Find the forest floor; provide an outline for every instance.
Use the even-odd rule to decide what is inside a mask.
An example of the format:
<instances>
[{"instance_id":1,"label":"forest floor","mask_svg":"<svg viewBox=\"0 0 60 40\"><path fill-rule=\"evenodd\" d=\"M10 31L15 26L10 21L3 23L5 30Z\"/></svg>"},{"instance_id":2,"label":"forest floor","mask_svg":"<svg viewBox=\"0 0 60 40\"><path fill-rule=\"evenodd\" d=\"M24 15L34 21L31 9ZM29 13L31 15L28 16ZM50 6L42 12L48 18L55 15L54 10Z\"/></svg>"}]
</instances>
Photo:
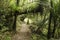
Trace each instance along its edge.
<instances>
[{"instance_id":1,"label":"forest floor","mask_svg":"<svg viewBox=\"0 0 60 40\"><path fill-rule=\"evenodd\" d=\"M29 28L27 24L22 24L20 29L12 38L12 40L31 40L31 33Z\"/></svg>"}]
</instances>

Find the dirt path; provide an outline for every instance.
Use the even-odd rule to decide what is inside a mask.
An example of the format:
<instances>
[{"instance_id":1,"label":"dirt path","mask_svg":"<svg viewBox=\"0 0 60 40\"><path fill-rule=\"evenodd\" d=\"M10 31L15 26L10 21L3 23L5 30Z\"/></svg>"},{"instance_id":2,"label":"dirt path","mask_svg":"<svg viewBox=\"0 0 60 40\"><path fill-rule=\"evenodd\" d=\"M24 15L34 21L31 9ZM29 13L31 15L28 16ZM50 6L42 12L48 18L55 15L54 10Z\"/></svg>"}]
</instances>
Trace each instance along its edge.
<instances>
[{"instance_id":1,"label":"dirt path","mask_svg":"<svg viewBox=\"0 0 60 40\"><path fill-rule=\"evenodd\" d=\"M16 33L12 38L12 40L32 40L30 39L31 37L31 32L29 28L29 25L25 24L22 24L21 26L21 30L20 28L19 32Z\"/></svg>"}]
</instances>

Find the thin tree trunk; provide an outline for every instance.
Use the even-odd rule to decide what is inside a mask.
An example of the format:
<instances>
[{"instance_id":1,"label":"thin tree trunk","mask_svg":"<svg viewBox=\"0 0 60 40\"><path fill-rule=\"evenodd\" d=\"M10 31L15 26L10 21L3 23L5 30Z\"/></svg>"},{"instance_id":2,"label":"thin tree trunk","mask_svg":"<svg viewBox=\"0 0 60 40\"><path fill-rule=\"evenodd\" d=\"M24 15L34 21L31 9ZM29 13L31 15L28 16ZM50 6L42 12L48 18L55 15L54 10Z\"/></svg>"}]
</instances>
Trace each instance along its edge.
<instances>
[{"instance_id":1,"label":"thin tree trunk","mask_svg":"<svg viewBox=\"0 0 60 40\"><path fill-rule=\"evenodd\" d=\"M16 5L19 6L19 0L17 0L17 1Z\"/></svg>"},{"instance_id":2,"label":"thin tree trunk","mask_svg":"<svg viewBox=\"0 0 60 40\"><path fill-rule=\"evenodd\" d=\"M47 38L50 39L52 35L51 28L51 22L54 12L53 8L53 4L52 0L51 0L50 4L51 4L50 14L49 23L48 31Z\"/></svg>"},{"instance_id":3,"label":"thin tree trunk","mask_svg":"<svg viewBox=\"0 0 60 40\"><path fill-rule=\"evenodd\" d=\"M17 14L18 14L20 13L16 10L14 14L14 20L13 29L16 33L16 24L17 18ZM19 6L19 0L16 0L16 6Z\"/></svg>"},{"instance_id":4,"label":"thin tree trunk","mask_svg":"<svg viewBox=\"0 0 60 40\"><path fill-rule=\"evenodd\" d=\"M50 39L51 37L51 24L52 14L50 12L49 24L48 31L47 38Z\"/></svg>"},{"instance_id":5,"label":"thin tree trunk","mask_svg":"<svg viewBox=\"0 0 60 40\"><path fill-rule=\"evenodd\" d=\"M56 28L56 21L57 21L55 17L54 19L54 28L52 34L53 39L54 37L54 36Z\"/></svg>"},{"instance_id":6,"label":"thin tree trunk","mask_svg":"<svg viewBox=\"0 0 60 40\"><path fill-rule=\"evenodd\" d=\"M13 30L16 32L16 26L17 14L19 12L15 11L14 18Z\"/></svg>"}]
</instances>

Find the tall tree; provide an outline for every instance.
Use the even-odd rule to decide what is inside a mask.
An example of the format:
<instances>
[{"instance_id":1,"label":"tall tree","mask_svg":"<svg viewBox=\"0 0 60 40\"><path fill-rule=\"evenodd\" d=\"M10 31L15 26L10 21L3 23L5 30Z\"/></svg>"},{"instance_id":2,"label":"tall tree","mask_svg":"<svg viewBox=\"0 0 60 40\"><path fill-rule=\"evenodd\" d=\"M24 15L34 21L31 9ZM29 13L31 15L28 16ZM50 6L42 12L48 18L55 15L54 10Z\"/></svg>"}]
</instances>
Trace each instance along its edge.
<instances>
[{"instance_id":1,"label":"tall tree","mask_svg":"<svg viewBox=\"0 0 60 40\"><path fill-rule=\"evenodd\" d=\"M16 24L17 18L17 14L19 14L19 11L15 10L14 15L14 19L13 30L16 31ZM19 0L16 0L16 6L19 6Z\"/></svg>"},{"instance_id":2,"label":"tall tree","mask_svg":"<svg viewBox=\"0 0 60 40\"><path fill-rule=\"evenodd\" d=\"M52 16L53 12L53 4L52 0L50 2L51 7L50 12L49 22L48 31L48 33L47 38L50 39L51 37L51 32L52 34L51 29L51 22L53 15Z\"/></svg>"}]
</instances>

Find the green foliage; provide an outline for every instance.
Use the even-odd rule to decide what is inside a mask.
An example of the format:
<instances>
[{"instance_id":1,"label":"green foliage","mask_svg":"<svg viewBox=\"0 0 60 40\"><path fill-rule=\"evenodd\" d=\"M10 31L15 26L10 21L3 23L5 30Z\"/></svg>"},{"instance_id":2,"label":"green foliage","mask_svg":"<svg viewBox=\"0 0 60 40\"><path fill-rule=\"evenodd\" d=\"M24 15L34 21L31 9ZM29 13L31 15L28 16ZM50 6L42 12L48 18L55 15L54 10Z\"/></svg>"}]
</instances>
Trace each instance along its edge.
<instances>
[{"instance_id":1,"label":"green foliage","mask_svg":"<svg viewBox=\"0 0 60 40\"><path fill-rule=\"evenodd\" d=\"M10 35L5 35L4 40L11 40L11 39Z\"/></svg>"},{"instance_id":2,"label":"green foliage","mask_svg":"<svg viewBox=\"0 0 60 40\"><path fill-rule=\"evenodd\" d=\"M16 4L16 0L10 0L9 4L10 2L9 6L14 10L16 10L16 6L17 8Z\"/></svg>"},{"instance_id":3,"label":"green foliage","mask_svg":"<svg viewBox=\"0 0 60 40\"><path fill-rule=\"evenodd\" d=\"M11 0L10 3L10 7L11 5L12 9L17 10L20 12L30 11L35 10L38 6L39 8L40 2L39 0L19 0L19 6L15 5L17 4L16 1L17 0Z\"/></svg>"},{"instance_id":4,"label":"green foliage","mask_svg":"<svg viewBox=\"0 0 60 40\"><path fill-rule=\"evenodd\" d=\"M46 37L48 32L48 25L49 25L49 15L50 15L50 12L49 11L50 11L50 9L48 9L49 8L48 5L46 9L45 6L44 6L45 4L44 3L46 3L47 6L47 3L49 4L49 6L52 6L50 5L50 0L19 0L19 3L17 7L17 3L16 4L17 0L9 0L7 1L7 0L4 0L2 1L2 0L0 1L0 35L3 35L4 36L4 38L2 38L3 40L11 40L10 35L3 35L4 33L1 34L1 32L5 32L6 30L12 30L12 27L14 22L13 22L15 17L14 17L14 13L13 12L16 11L16 10L19 11L19 13L21 13L27 11L26 15L24 14L23 15L17 15L17 20L18 20L18 22L20 22L20 23L17 23L19 25L18 27L18 30L20 27L19 27L22 23L28 23L29 22L29 24L28 25L31 25L31 28L30 29L31 29L31 31L34 31L32 32L32 40L47 40L47 37ZM53 26L54 26L54 22L53 22L55 17L56 18L56 24L57 24L56 29L54 35L55 38L60 38L59 36L60 36L60 31L59 30L60 30L60 0L52 0L53 3L53 7L51 9L53 9L53 10L51 10L53 12L53 16L55 16L52 18L52 20L51 20L52 22L51 22L51 28L52 30L51 31L53 31L54 28ZM40 2L42 2L44 5L43 6L44 6L44 9L43 10L44 10L42 15L41 15L40 12L37 12L37 13L29 13L29 11L33 11L33 10L36 10L40 6ZM54 40L54 38L50 38ZM19 18L18 16L20 16ZM53 12L54 11L54 12ZM35 32L35 33L34 33ZM0 38L1 39L1 38Z\"/></svg>"},{"instance_id":5,"label":"green foliage","mask_svg":"<svg viewBox=\"0 0 60 40\"><path fill-rule=\"evenodd\" d=\"M47 38L43 36L36 34L32 34L32 40L47 40Z\"/></svg>"}]
</instances>

